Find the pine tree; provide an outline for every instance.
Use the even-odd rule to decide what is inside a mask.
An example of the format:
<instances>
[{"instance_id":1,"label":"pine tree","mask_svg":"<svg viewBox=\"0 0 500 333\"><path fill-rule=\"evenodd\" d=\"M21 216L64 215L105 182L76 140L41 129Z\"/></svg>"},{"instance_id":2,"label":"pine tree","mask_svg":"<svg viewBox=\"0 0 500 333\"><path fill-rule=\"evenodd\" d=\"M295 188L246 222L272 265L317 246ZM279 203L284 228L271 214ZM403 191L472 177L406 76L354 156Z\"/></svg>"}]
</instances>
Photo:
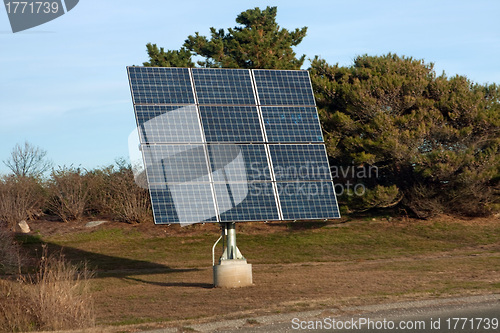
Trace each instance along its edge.
<instances>
[{"instance_id":1,"label":"pine tree","mask_svg":"<svg viewBox=\"0 0 500 333\"><path fill-rule=\"evenodd\" d=\"M237 16L236 21L240 25L226 30L210 28L211 34L209 38L198 33L189 36L180 50L173 50L165 52L163 48L158 49L157 44L147 44L150 61L143 64L147 66L195 67L190 56L195 55L203 57L205 61L199 61L198 65L203 67L238 68L289 69L300 69L305 59L305 54L298 58L292 48L299 44L306 35L307 29L306 27L292 31L282 28L276 23L277 7L271 7L261 10L257 7L243 12Z\"/></svg>"},{"instance_id":2,"label":"pine tree","mask_svg":"<svg viewBox=\"0 0 500 333\"><path fill-rule=\"evenodd\" d=\"M164 47L160 48L155 44L148 43L146 46L147 50L150 60L149 62L144 62L143 65L149 67L194 67L194 64L191 59L191 52L183 47L179 50L169 50L165 52Z\"/></svg>"}]
</instances>

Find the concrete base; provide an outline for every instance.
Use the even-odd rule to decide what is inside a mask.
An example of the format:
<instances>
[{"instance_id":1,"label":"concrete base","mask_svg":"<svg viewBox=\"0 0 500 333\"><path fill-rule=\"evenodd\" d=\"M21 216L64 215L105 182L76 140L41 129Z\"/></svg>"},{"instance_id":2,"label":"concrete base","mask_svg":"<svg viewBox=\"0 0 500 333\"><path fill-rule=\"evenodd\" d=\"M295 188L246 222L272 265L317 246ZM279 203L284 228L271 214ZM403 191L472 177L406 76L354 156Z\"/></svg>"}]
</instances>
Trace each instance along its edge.
<instances>
[{"instance_id":1,"label":"concrete base","mask_svg":"<svg viewBox=\"0 0 500 333\"><path fill-rule=\"evenodd\" d=\"M214 286L224 288L236 288L248 286L252 285L252 265L247 263L246 260L233 259L231 260L222 260L220 264L213 266L213 270Z\"/></svg>"}]
</instances>

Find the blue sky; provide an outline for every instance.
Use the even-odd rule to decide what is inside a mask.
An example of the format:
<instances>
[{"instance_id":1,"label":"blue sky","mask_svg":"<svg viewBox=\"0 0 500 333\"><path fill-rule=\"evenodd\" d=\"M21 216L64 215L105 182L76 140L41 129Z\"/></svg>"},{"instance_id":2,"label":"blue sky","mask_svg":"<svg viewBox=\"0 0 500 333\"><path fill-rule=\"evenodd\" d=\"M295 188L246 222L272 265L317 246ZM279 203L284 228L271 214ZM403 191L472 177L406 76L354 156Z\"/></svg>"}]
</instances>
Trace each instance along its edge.
<instances>
[{"instance_id":1,"label":"blue sky","mask_svg":"<svg viewBox=\"0 0 500 333\"><path fill-rule=\"evenodd\" d=\"M14 145L28 141L48 151L48 157L57 165L71 165L92 168L112 164L115 158L128 156L128 135L136 127L125 66L138 65L147 60L145 44L151 42L169 49L178 49L187 36L197 31L208 36L209 27L223 28L234 27L236 16L244 10L255 7L278 6L278 24L287 29L308 26L308 35L296 49L298 55L305 54L309 58L319 55L329 63L349 66L358 54L381 55L391 52L435 63L435 68L439 75L444 70L448 76L461 74L478 83L500 83L500 30L497 23L500 12L500 1L493 0L417 1L388 0L318 1L179 1L80 0L79 4L65 15L43 25L16 34L12 34L5 9L0 11L0 160L7 159ZM0 162L0 174L9 170ZM310 66L307 60L303 68Z\"/></svg>"}]
</instances>

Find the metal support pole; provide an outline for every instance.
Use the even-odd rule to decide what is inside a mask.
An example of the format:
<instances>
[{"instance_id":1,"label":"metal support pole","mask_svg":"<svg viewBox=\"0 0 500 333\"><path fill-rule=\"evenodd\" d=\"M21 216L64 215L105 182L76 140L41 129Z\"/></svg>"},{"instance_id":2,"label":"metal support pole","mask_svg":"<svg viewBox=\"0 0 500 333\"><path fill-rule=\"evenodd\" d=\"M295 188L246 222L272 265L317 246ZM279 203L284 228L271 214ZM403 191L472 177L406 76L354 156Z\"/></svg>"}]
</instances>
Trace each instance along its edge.
<instances>
[{"instance_id":1,"label":"metal support pole","mask_svg":"<svg viewBox=\"0 0 500 333\"><path fill-rule=\"evenodd\" d=\"M236 234L235 223L221 223L222 234L222 238L225 242L226 246L222 255L219 260L219 264L213 266L214 286L218 287L233 288L249 286L253 284L252 273L252 265L247 263L246 259L243 257L236 244Z\"/></svg>"},{"instance_id":2,"label":"metal support pole","mask_svg":"<svg viewBox=\"0 0 500 333\"><path fill-rule=\"evenodd\" d=\"M235 224L233 223L228 223L227 226L227 245L229 257L229 259L237 259L235 258L236 248L237 250L236 241L236 235Z\"/></svg>"},{"instance_id":3,"label":"metal support pole","mask_svg":"<svg viewBox=\"0 0 500 333\"><path fill-rule=\"evenodd\" d=\"M220 262L224 260L245 260L245 259L237 247L236 242L236 234L235 223L234 222L230 223L223 223L224 233L226 242L226 247L219 261Z\"/></svg>"}]
</instances>

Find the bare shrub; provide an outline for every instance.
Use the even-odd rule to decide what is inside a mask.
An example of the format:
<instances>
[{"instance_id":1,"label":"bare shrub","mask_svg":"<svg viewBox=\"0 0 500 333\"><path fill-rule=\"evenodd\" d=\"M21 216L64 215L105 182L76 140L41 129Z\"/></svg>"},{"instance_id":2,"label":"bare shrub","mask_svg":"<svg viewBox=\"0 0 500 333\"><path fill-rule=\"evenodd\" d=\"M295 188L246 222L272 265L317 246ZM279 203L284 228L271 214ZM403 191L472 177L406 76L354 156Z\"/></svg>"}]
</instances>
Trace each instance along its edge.
<instances>
[{"instance_id":1,"label":"bare shrub","mask_svg":"<svg viewBox=\"0 0 500 333\"><path fill-rule=\"evenodd\" d=\"M0 179L0 219L8 224L11 229L13 229L17 223L23 220L28 220L41 213L41 208L45 200L42 187L36 179L28 177L5 176Z\"/></svg>"},{"instance_id":2,"label":"bare shrub","mask_svg":"<svg viewBox=\"0 0 500 333\"><path fill-rule=\"evenodd\" d=\"M72 220L80 220L83 216L87 208L91 188L89 180L84 171L79 168L69 167L61 167L57 170L54 170L51 175L51 179L49 187L50 199L49 203L51 210L65 222Z\"/></svg>"},{"instance_id":3,"label":"bare shrub","mask_svg":"<svg viewBox=\"0 0 500 333\"><path fill-rule=\"evenodd\" d=\"M78 267L67 262L61 254L55 255L48 255L45 247L37 271L34 275L20 276L14 281L0 280L0 330L8 332L40 330L54 330L71 329L91 327L95 325L95 316L93 302L90 296L89 285L92 274L85 265Z\"/></svg>"},{"instance_id":4,"label":"bare shrub","mask_svg":"<svg viewBox=\"0 0 500 333\"><path fill-rule=\"evenodd\" d=\"M135 183L131 166L122 160L118 160L115 165L88 171L72 168L61 168L53 172L49 186L50 202L50 209L64 221L81 219L86 214L92 214L104 216L129 223L152 222L152 210L148 190L140 187Z\"/></svg>"},{"instance_id":5,"label":"bare shrub","mask_svg":"<svg viewBox=\"0 0 500 333\"><path fill-rule=\"evenodd\" d=\"M140 187L135 183L132 168L128 165L119 164L117 170L110 175L106 191L106 198L107 206L112 215L119 220L130 223L152 222L152 211L148 191Z\"/></svg>"},{"instance_id":6,"label":"bare shrub","mask_svg":"<svg viewBox=\"0 0 500 333\"><path fill-rule=\"evenodd\" d=\"M112 164L111 166L100 168L94 169L88 172L86 176L87 176L91 190L89 194L88 210L90 214L101 215L110 215L111 213L108 206L108 197L109 187L110 180L114 171L114 167Z\"/></svg>"}]
</instances>

